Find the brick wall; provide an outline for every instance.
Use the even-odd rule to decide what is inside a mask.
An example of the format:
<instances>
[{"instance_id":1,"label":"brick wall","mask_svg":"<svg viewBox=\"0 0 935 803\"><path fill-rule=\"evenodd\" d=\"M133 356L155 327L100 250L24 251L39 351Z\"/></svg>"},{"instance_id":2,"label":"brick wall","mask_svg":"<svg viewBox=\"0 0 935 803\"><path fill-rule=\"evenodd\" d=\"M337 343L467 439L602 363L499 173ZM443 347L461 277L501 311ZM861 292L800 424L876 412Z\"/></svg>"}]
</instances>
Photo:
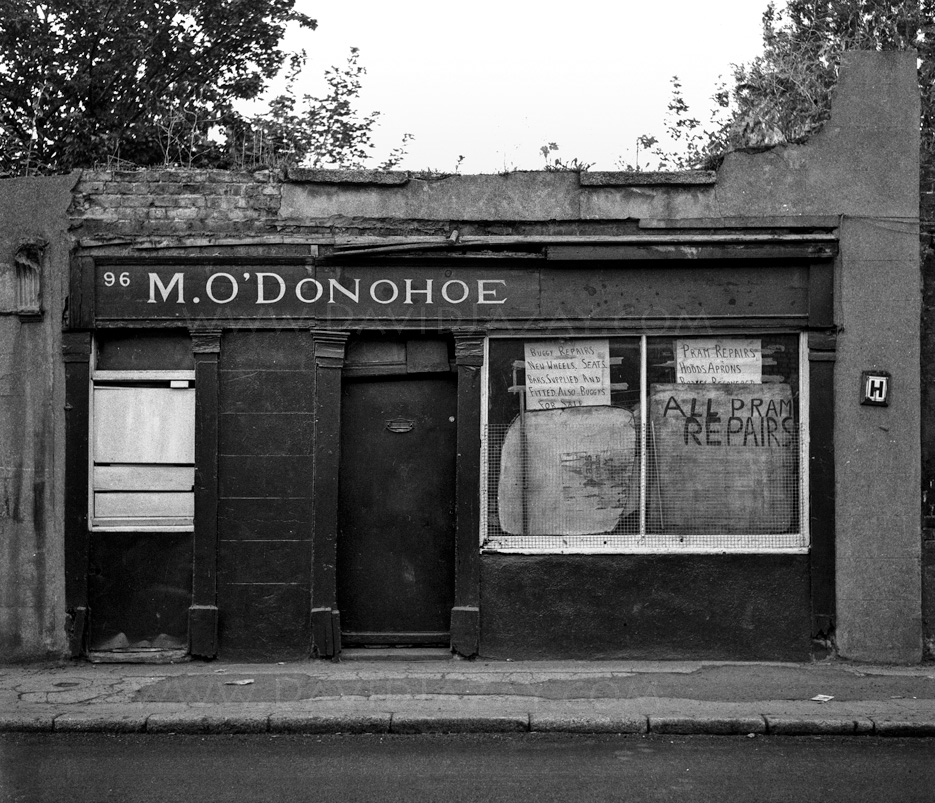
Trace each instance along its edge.
<instances>
[{"instance_id":1,"label":"brick wall","mask_svg":"<svg viewBox=\"0 0 935 803\"><path fill-rule=\"evenodd\" d=\"M124 237L144 238L149 235L209 232L214 234L247 233L267 230L269 221L278 215L281 202L281 175L270 171L247 172L175 170L147 170L125 171L100 170L84 172L76 187L70 213L72 219L80 221L80 236L105 235L109 238Z\"/></svg>"}]
</instances>

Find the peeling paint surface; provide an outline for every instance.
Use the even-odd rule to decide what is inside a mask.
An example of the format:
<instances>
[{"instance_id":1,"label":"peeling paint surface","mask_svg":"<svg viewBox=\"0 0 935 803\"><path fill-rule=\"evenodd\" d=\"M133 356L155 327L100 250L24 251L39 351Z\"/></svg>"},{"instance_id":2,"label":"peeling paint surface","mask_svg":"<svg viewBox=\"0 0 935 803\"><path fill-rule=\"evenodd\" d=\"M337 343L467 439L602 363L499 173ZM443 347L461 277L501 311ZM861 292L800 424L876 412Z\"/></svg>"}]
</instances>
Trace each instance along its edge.
<instances>
[{"instance_id":1,"label":"peeling paint surface","mask_svg":"<svg viewBox=\"0 0 935 803\"><path fill-rule=\"evenodd\" d=\"M11 264L24 242L40 241L53 243L36 266L41 272L32 278L33 290L45 308L41 315L31 308L29 317L20 315L19 303L0 311L0 656L10 661L60 654L64 647L62 516L62 480L60 452L63 447L63 387L61 382L59 333L67 272L66 214L76 177L63 176L46 179L6 179L0 197L0 263Z\"/></svg>"}]
</instances>

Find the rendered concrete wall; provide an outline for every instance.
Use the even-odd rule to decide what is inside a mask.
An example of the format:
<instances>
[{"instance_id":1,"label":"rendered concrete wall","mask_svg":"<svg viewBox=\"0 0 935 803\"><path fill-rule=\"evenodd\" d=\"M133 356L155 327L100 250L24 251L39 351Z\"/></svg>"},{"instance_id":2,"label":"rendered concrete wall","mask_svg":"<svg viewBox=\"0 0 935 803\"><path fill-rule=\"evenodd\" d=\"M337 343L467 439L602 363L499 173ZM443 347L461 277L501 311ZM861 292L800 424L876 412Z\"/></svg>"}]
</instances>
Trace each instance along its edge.
<instances>
[{"instance_id":1,"label":"rendered concrete wall","mask_svg":"<svg viewBox=\"0 0 935 803\"><path fill-rule=\"evenodd\" d=\"M920 291L918 214L919 103L915 53L849 53L843 65L829 123L804 146L774 149L769 155L730 155L719 173L718 194L722 214L779 214L797 209L802 214L840 214L841 253L835 277L836 323L840 330L835 375L836 557L837 647L842 657L870 661L914 662L922 658L919 490L920 484L919 349ZM867 369L888 370L893 374L893 398L889 408L862 407L858 403L860 372Z\"/></svg>"},{"instance_id":2,"label":"rendered concrete wall","mask_svg":"<svg viewBox=\"0 0 935 803\"><path fill-rule=\"evenodd\" d=\"M922 450L923 526L923 629L926 659L935 660L935 131L929 130L923 142L920 155L920 206L921 250L923 285L922 346ZM935 87L928 86L929 98L927 104L923 101L923 115L927 105L929 125L933 121L935 94Z\"/></svg>"},{"instance_id":3,"label":"rendered concrete wall","mask_svg":"<svg viewBox=\"0 0 935 803\"><path fill-rule=\"evenodd\" d=\"M64 385L61 355L61 323L66 292L69 243L66 215L75 177L3 180L0 196L0 267L5 291L0 316L0 563L0 660L15 661L61 655L66 647L63 554L63 511ZM21 316L9 289L16 249L26 242L44 246L41 264L41 317Z\"/></svg>"},{"instance_id":4,"label":"rendered concrete wall","mask_svg":"<svg viewBox=\"0 0 935 803\"><path fill-rule=\"evenodd\" d=\"M841 656L862 660L912 662L921 659L921 625L920 526L917 492L920 486L919 353L920 290L918 212L919 104L914 53L852 54L842 70L831 121L812 144L816 152L805 204L821 202L826 213L842 214L841 255L835 282L837 323L840 329L835 379L835 404L837 644ZM858 403L859 372L869 369L889 370L893 375L893 398L890 408L861 407Z\"/></svg>"},{"instance_id":5,"label":"rendered concrete wall","mask_svg":"<svg viewBox=\"0 0 935 803\"><path fill-rule=\"evenodd\" d=\"M878 221L844 221L838 302L842 332L836 369L836 408L835 425L837 516L837 643L841 655L862 660L912 662L921 659L920 519L917 505L920 474L918 276L906 267L918 265L918 241L915 235L906 236L897 222L891 228ZM892 404L888 409L857 405L860 371L870 369L889 370L893 376Z\"/></svg>"}]
</instances>

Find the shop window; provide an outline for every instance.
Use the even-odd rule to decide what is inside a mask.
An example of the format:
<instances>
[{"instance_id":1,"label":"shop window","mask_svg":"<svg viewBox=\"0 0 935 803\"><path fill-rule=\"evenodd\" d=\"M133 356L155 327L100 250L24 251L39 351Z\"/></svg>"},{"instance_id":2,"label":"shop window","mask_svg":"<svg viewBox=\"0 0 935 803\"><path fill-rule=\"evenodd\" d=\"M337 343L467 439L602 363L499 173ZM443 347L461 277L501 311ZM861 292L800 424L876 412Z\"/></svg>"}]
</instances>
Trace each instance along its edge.
<instances>
[{"instance_id":1,"label":"shop window","mask_svg":"<svg viewBox=\"0 0 935 803\"><path fill-rule=\"evenodd\" d=\"M160 370L152 367L175 341L148 340L144 337L123 344L115 338L100 344L96 352L99 358L92 373L91 423L90 520L92 530L192 530L194 514L194 432L195 408L194 371L189 368ZM141 368L113 368L108 366L125 364L131 356L131 365L140 364ZM168 359L170 365L178 365L178 360Z\"/></svg>"},{"instance_id":2,"label":"shop window","mask_svg":"<svg viewBox=\"0 0 935 803\"><path fill-rule=\"evenodd\" d=\"M486 470L483 547L495 551L731 551L798 550L807 547L804 506L806 428L801 416L800 336L793 334L747 336L490 339L488 345L484 453Z\"/></svg>"}]
</instances>

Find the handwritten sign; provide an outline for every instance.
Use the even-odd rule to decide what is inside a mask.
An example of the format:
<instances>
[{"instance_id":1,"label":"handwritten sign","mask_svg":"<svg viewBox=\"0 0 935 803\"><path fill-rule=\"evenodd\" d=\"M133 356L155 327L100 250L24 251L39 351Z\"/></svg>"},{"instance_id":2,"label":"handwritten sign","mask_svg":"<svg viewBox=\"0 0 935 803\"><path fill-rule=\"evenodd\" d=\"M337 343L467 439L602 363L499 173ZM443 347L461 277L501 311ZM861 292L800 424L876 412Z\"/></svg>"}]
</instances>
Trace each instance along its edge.
<instances>
[{"instance_id":1,"label":"handwritten sign","mask_svg":"<svg viewBox=\"0 0 935 803\"><path fill-rule=\"evenodd\" d=\"M762 341L756 338L697 338L676 340L676 382L683 383L758 384L762 382Z\"/></svg>"},{"instance_id":2,"label":"handwritten sign","mask_svg":"<svg viewBox=\"0 0 935 803\"><path fill-rule=\"evenodd\" d=\"M650 420L653 449L650 487L658 502L650 506L651 526L655 531L681 534L784 533L794 527L797 492L797 433L792 392L789 384L773 383L761 385L735 384L702 385L654 384L650 390Z\"/></svg>"},{"instance_id":3,"label":"handwritten sign","mask_svg":"<svg viewBox=\"0 0 935 803\"><path fill-rule=\"evenodd\" d=\"M610 405L611 401L609 340L605 339L537 341L525 344L525 381L527 410L541 410L587 406Z\"/></svg>"}]
</instances>

